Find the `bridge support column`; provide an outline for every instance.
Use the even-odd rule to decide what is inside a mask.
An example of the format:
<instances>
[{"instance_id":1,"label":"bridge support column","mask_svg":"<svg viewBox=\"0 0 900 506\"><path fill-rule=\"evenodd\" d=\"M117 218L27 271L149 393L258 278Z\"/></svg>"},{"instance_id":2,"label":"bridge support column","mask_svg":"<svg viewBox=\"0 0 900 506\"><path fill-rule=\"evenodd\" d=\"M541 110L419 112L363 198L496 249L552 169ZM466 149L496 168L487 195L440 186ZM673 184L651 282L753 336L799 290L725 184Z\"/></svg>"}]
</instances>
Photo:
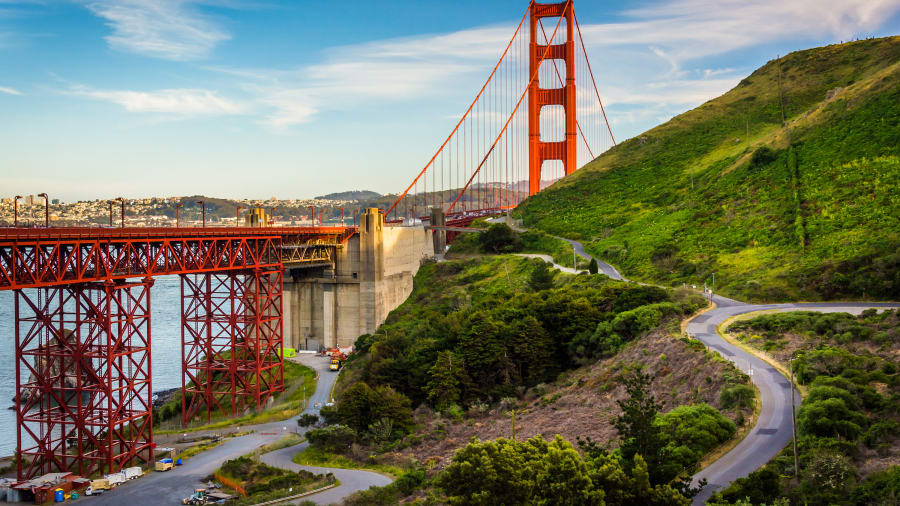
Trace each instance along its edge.
<instances>
[{"instance_id":1,"label":"bridge support column","mask_svg":"<svg viewBox=\"0 0 900 506\"><path fill-rule=\"evenodd\" d=\"M432 232L433 246L435 255L441 255L442 259L445 251L448 240L448 235L446 230L440 229L433 229ZM446 217L443 209L439 207L433 207L431 210L430 223L432 227L446 227Z\"/></svg>"},{"instance_id":2,"label":"bridge support column","mask_svg":"<svg viewBox=\"0 0 900 506\"><path fill-rule=\"evenodd\" d=\"M85 476L100 472L115 472L127 466L152 461L152 400L150 338L150 289L154 281L147 279L140 282L85 283L37 289L30 294L18 289L15 297L17 446L18 450L17 476L24 479L55 471L70 471Z\"/></svg>"},{"instance_id":3,"label":"bridge support column","mask_svg":"<svg viewBox=\"0 0 900 506\"><path fill-rule=\"evenodd\" d=\"M281 354L283 342L283 319L282 314L283 274L281 270L265 271L257 270L250 273L212 273L181 276L182 302L182 369L183 373L182 424L202 419L201 413L205 411L205 422L210 422L214 413L233 417L243 413L253 407L259 412L276 393L283 391L283 360Z\"/></svg>"}]
</instances>

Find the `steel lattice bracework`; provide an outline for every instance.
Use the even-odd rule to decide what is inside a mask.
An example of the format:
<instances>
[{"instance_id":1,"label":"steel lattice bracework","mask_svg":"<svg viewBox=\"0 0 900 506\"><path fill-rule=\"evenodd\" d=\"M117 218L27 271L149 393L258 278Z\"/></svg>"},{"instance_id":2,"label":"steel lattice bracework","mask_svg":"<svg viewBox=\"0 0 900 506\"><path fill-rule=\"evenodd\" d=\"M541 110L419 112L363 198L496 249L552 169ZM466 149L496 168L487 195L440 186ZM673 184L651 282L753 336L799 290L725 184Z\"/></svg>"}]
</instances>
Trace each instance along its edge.
<instances>
[{"instance_id":1,"label":"steel lattice bracework","mask_svg":"<svg viewBox=\"0 0 900 506\"><path fill-rule=\"evenodd\" d=\"M215 412L236 416L252 406L259 411L274 394L283 390L283 364L281 350L283 340L282 309L283 275L281 270L266 271L256 270L250 273L219 273L181 276L182 300L182 365L183 375L182 424L187 424L205 410L207 423Z\"/></svg>"},{"instance_id":2,"label":"steel lattice bracework","mask_svg":"<svg viewBox=\"0 0 900 506\"><path fill-rule=\"evenodd\" d=\"M16 323L17 439L20 458L17 465L18 478L24 479L56 470L76 472L84 476L97 472L115 472L131 464L152 461L152 437L150 327L150 288L154 282L148 279L137 283L121 282L87 283L37 289L33 297L20 290L16 291L15 303Z\"/></svg>"}]
</instances>

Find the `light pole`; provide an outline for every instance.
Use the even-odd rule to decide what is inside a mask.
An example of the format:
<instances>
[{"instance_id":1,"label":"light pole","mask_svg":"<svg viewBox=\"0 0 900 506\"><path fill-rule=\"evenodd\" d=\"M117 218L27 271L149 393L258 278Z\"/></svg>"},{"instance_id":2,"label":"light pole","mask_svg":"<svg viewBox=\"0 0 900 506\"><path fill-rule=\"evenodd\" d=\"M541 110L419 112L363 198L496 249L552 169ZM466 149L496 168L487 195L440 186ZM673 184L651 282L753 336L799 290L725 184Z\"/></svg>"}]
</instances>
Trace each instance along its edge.
<instances>
[{"instance_id":1,"label":"light pole","mask_svg":"<svg viewBox=\"0 0 900 506\"><path fill-rule=\"evenodd\" d=\"M793 447L795 471L795 478L799 476L799 464L797 448L797 431L796 426L795 403L795 392L793 368L793 361L796 357L792 354L789 361L790 368L791 396L792 421L793 443Z\"/></svg>"},{"instance_id":2,"label":"light pole","mask_svg":"<svg viewBox=\"0 0 900 506\"><path fill-rule=\"evenodd\" d=\"M125 228L125 199L121 197L120 197L116 200L120 201L121 207L121 228Z\"/></svg>"},{"instance_id":3,"label":"light pole","mask_svg":"<svg viewBox=\"0 0 900 506\"><path fill-rule=\"evenodd\" d=\"M14 201L14 227L17 227L17 215L18 217L17 208L18 200L23 198L22 196L18 195L16 195Z\"/></svg>"},{"instance_id":4,"label":"light pole","mask_svg":"<svg viewBox=\"0 0 900 506\"><path fill-rule=\"evenodd\" d=\"M236 225L235 223L236 228L239 227L239 218L240 214L239 212L241 208L242 210L242 206L236 206Z\"/></svg>"},{"instance_id":5,"label":"light pole","mask_svg":"<svg viewBox=\"0 0 900 506\"><path fill-rule=\"evenodd\" d=\"M311 212L310 219L311 226L315 226L315 210L313 206L308 206Z\"/></svg>"},{"instance_id":6,"label":"light pole","mask_svg":"<svg viewBox=\"0 0 900 506\"><path fill-rule=\"evenodd\" d=\"M275 223L274 216L275 211L277 208L277 206L273 206L270 210L269 219L268 224L271 225Z\"/></svg>"},{"instance_id":7,"label":"light pole","mask_svg":"<svg viewBox=\"0 0 900 506\"><path fill-rule=\"evenodd\" d=\"M109 227L111 228L113 225L113 202L115 201L108 201L109 209Z\"/></svg>"},{"instance_id":8,"label":"light pole","mask_svg":"<svg viewBox=\"0 0 900 506\"><path fill-rule=\"evenodd\" d=\"M183 203L177 203L176 206L176 228L179 228L180 224L180 208L183 207Z\"/></svg>"},{"instance_id":9,"label":"light pole","mask_svg":"<svg viewBox=\"0 0 900 506\"><path fill-rule=\"evenodd\" d=\"M204 229L205 227L205 202L201 200L196 202L199 204L202 206L202 225Z\"/></svg>"},{"instance_id":10,"label":"light pole","mask_svg":"<svg viewBox=\"0 0 900 506\"><path fill-rule=\"evenodd\" d=\"M48 193L42 193L38 194L39 197L43 197L45 200L45 228L49 228L49 198L47 194Z\"/></svg>"},{"instance_id":11,"label":"light pole","mask_svg":"<svg viewBox=\"0 0 900 506\"><path fill-rule=\"evenodd\" d=\"M345 226L344 219L344 209L343 207L339 207L339 209L341 213L341 221L342 225L340 226L344 227Z\"/></svg>"}]
</instances>

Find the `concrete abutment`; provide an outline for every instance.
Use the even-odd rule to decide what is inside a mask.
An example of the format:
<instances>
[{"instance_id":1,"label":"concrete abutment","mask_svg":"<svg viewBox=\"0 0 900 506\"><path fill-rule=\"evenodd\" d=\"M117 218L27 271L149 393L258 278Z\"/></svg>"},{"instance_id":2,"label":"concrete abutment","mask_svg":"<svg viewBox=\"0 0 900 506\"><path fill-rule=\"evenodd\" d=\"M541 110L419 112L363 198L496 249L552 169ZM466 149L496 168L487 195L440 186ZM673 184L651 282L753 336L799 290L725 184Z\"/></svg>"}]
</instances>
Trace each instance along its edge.
<instances>
[{"instance_id":1,"label":"concrete abutment","mask_svg":"<svg viewBox=\"0 0 900 506\"><path fill-rule=\"evenodd\" d=\"M384 216L379 209L367 209L360 219L359 233L347 240L336 252L330 265L325 265L288 269L285 277L284 300L285 347L306 350L351 346L361 334L374 332L392 310L405 301L413 289L413 279L423 260L434 258L435 252L432 231L426 230L423 225L403 226L384 223Z\"/></svg>"}]
</instances>

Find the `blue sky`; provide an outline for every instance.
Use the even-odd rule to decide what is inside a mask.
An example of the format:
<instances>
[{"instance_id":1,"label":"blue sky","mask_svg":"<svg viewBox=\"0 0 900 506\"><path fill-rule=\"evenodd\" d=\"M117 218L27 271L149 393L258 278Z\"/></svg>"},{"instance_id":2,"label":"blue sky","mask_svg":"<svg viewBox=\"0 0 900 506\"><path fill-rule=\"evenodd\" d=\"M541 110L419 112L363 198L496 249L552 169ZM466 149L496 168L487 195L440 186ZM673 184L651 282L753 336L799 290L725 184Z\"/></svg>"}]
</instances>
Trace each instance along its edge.
<instances>
[{"instance_id":1,"label":"blue sky","mask_svg":"<svg viewBox=\"0 0 900 506\"><path fill-rule=\"evenodd\" d=\"M487 76L528 4L520 0L395 1L157 0L0 0L0 195L47 193L64 200L196 194L238 198L301 198L350 188L394 193L406 185L442 141ZM576 11L616 138L629 138L730 89L746 74L780 53L860 37L895 35L900 31L900 2L893 0L667 0L620 2L576 0Z\"/></svg>"}]
</instances>

